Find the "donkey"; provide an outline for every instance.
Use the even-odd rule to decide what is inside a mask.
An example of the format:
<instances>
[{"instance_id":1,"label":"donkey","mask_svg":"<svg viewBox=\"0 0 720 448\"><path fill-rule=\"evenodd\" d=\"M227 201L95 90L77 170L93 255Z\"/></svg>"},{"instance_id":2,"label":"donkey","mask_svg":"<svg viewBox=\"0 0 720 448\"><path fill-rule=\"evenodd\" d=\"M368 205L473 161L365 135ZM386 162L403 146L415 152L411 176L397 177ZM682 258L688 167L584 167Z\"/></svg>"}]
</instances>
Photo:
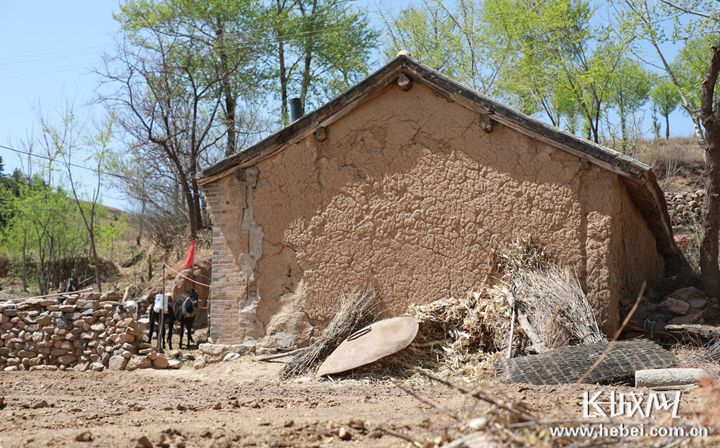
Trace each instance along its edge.
<instances>
[{"instance_id":1,"label":"donkey","mask_svg":"<svg viewBox=\"0 0 720 448\"><path fill-rule=\"evenodd\" d=\"M151 301L149 308L149 330L147 340L150 344L152 341L154 331L157 337L161 342L161 348L165 349L165 335L167 335L167 340L171 350L172 349L171 340L172 331L166 332L164 328L160 325L162 308L162 299L161 294L157 294L153 303ZM171 328L171 323L175 319L170 317L173 313L172 303L167 306L167 311L164 312L164 322Z\"/></svg>"},{"instance_id":2,"label":"donkey","mask_svg":"<svg viewBox=\"0 0 720 448\"><path fill-rule=\"evenodd\" d=\"M177 299L173 301L170 307L170 311L167 316L168 318L168 340L169 348L172 349L172 344L171 339L175 320L177 319L180 323L180 344L179 348L182 349L182 342L185 330L187 333L187 343L186 348L190 348L190 344L194 344L192 337L193 326L195 315L198 309L199 296L193 288L189 295Z\"/></svg>"}]
</instances>

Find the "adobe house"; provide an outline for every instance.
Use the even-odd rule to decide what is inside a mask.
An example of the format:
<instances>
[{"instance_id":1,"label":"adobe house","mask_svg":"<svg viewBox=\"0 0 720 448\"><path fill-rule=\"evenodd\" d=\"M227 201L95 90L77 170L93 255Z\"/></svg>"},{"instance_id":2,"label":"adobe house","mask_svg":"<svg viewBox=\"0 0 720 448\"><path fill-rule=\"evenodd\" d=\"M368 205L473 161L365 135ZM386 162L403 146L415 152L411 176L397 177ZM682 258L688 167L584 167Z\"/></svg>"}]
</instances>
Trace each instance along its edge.
<instances>
[{"instance_id":1,"label":"adobe house","mask_svg":"<svg viewBox=\"0 0 720 448\"><path fill-rule=\"evenodd\" d=\"M569 134L521 114L459 84L403 54L342 95L253 146L210 167L199 177L213 220L212 289L210 303L210 338L217 343L275 343L282 348L306 344L314 329L317 334L337 309L340 294L370 283L391 311L401 315L410 303L422 303L479 288L490 268L490 250L517 237L530 235L576 271L606 333L618 327L620 298L636 296L644 280L651 284L662 277L667 263L682 257L674 242L664 197L649 167L624 155Z\"/></svg>"}]
</instances>

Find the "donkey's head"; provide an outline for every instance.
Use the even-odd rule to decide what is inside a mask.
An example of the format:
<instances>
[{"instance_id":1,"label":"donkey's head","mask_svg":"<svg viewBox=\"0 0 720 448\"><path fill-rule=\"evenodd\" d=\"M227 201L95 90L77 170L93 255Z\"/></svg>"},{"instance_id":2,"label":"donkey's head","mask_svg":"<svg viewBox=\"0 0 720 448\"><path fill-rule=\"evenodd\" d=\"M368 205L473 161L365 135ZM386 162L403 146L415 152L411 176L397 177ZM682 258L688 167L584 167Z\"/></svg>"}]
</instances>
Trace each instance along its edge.
<instances>
[{"instance_id":1,"label":"donkey's head","mask_svg":"<svg viewBox=\"0 0 720 448\"><path fill-rule=\"evenodd\" d=\"M193 288L185 302L185 310L184 310L186 314L191 314L198 308L199 296Z\"/></svg>"}]
</instances>

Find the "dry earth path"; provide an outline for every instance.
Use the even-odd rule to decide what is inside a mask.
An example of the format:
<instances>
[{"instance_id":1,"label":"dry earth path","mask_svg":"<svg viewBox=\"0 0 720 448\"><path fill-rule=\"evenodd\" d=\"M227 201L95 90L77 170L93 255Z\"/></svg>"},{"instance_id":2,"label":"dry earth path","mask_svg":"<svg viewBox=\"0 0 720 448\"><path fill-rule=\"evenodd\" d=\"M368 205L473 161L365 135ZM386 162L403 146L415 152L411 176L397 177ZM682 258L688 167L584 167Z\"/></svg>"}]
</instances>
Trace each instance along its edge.
<instances>
[{"instance_id":1,"label":"dry earth path","mask_svg":"<svg viewBox=\"0 0 720 448\"><path fill-rule=\"evenodd\" d=\"M361 446L379 447L408 446L407 442L375 429L380 427L421 440L433 440L457 424L440 407L458 411L461 419L483 416L490 408L473 400L469 401L446 387L418 380L405 380L402 385L411 388L434 405L423 404L390 382L355 379L333 382L305 378L281 383L275 377L279 364L259 363L244 359L238 361L216 364L200 370L185 368L175 371L148 370L129 372L0 372L0 413L0 447L67 446L108 447L161 446L165 447L296 446ZM546 418L580 418L582 386L527 386L490 384L491 388L525 404L531 411ZM698 394L691 391L683 400L683 412L693 412L701 406ZM338 432L342 426L348 431L350 440L340 440Z\"/></svg>"}]
</instances>

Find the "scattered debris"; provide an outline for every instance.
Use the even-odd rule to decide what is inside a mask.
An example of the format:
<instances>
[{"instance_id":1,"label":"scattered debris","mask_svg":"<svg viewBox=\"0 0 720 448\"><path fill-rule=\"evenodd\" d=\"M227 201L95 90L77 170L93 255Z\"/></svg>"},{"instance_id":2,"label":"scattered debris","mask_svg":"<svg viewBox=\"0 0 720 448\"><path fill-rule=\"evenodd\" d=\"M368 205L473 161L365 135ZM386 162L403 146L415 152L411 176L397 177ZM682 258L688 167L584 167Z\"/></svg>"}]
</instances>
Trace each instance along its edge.
<instances>
[{"instance_id":1,"label":"scattered debris","mask_svg":"<svg viewBox=\"0 0 720 448\"><path fill-rule=\"evenodd\" d=\"M230 352L225 355L223 359L223 362L227 362L239 359L242 356L239 354L234 352Z\"/></svg>"},{"instance_id":2,"label":"scattered debris","mask_svg":"<svg viewBox=\"0 0 720 448\"><path fill-rule=\"evenodd\" d=\"M89 442L93 441L93 437L90 431L85 431L75 436L75 441L80 442Z\"/></svg>"},{"instance_id":3,"label":"scattered debris","mask_svg":"<svg viewBox=\"0 0 720 448\"><path fill-rule=\"evenodd\" d=\"M419 330L415 342L409 346L409 354L405 357L410 359L414 365L432 369L445 376L467 376L476 378L490 373L497 353L506 348L510 327L511 310L504 296L488 289L460 298L447 298L419 306L410 305L409 314L416 318L419 324ZM513 352L523 352L527 343L527 338L520 328L514 327ZM403 351L388 360L401 355Z\"/></svg>"},{"instance_id":4,"label":"scattered debris","mask_svg":"<svg viewBox=\"0 0 720 448\"><path fill-rule=\"evenodd\" d=\"M650 341L640 340L629 341L604 342L558 348L541 354L499 360L496 366L501 380L510 383L549 384L575 383L584 378L585 383L609 384L629 380L637 370L666 368L676 364L677 360L671 353Z\"/></svg>"}]
</instances>

